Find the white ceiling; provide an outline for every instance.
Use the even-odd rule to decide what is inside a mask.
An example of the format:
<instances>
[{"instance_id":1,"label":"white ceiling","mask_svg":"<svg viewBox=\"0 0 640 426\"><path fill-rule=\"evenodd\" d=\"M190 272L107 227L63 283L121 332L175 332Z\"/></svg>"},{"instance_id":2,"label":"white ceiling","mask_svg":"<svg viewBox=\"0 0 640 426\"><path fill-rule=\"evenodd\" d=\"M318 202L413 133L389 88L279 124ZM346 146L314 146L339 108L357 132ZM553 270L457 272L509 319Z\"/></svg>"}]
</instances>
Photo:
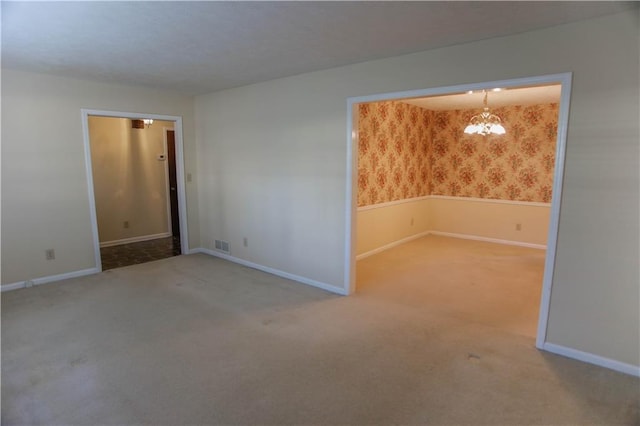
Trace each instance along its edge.
<instances>
[{"instance_id":1,"label":"white ceiling","mask_svg":"<svg viewBox=\"0 0 640 426\"><path fill-rule=\"evenodd\" d=\"M550 85L546 86L501 89L500 91L488 91L488 107L493 108L514 105L529 105L555 103L560 103L561 85ZM420 98L406 99L402 102L419 106L426 109L435 110L477 109L483 107L484 92L480 91L476 91L472 93L466 93Z\"/></svg>"},{"instance_id":2,"label":"white ceiling","mask_svg":"<svg viewBox=\"0 0 640 426\"><path fill-rule=\"evenodd\" d=\"M115 2L22 2L2 1L2 67L176 90L187 93L200 94L306 72L526 31L623 11L639 6L634 2L312 2L154 2L137 1Z\"/></svg>"}]
</instances>

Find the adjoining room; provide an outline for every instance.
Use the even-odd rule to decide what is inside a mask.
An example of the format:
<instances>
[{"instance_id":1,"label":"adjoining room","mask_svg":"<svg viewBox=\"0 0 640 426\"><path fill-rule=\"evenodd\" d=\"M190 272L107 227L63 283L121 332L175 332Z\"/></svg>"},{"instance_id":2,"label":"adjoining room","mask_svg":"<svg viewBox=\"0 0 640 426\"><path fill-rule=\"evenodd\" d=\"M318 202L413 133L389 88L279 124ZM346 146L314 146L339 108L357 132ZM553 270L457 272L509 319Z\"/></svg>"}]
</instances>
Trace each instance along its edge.
<instances>
[{"instance_id":1,"label":"adjoining room","mask_svg":"<svg viewBox=\"0 0 640 426\"><path fill-rule=\"evenodd\" d=\"M174 122L169 121L115 117L89 116L88 122L95 203L102 269L106 270L170 257L181 254L177 195Z\"/></svg>"},{"instance_id":2,"label":"adjoining room","mask_svg":"<svg viewBox=\"0 0 640 426\"><path fill-rule=\"evenodd\" d=\"M499 88L447 95L362 103L358 105L357 260L356 289L360 292L382 292L390 298L424 306L535 338L543 279L554 173L561 84L543 86ZM475 133L478 121L484 119L498 130Z\"/></svg>"}]
</instances>

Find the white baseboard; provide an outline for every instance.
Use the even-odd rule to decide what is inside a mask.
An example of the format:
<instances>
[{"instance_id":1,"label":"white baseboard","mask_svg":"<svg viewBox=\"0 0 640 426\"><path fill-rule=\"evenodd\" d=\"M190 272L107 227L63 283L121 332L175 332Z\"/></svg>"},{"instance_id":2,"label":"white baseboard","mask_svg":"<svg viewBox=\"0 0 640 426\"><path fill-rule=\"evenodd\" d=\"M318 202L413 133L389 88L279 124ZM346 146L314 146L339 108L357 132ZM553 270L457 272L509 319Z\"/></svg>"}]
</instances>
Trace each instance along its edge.
<instances>
[{"instance_id":1,"label":"white baseboard","mask_svg":"<svg viewBox=\"0 0 640 426\"><path fill-rule=\"evenodd\" d=\"M472 240L495 243L507 245L519 246L523 247L546 250L547 246L546 245L523 242L510 240L499 239L487 237L465 234L453 233L437 231L429 231L428 233L432 235L443 236L455 238Z\"/></svg>"},{"instance_id":2,"label":"white baseboard","mask_svg":"<svg viewBox=\"0 0 640 426\"><path fill-rule=\"evenodd\" d=\"M640 377L640 366L636 366L589 353L574 349L551 343L545 342L541 349L552 353L574 359L606 368L630 375Z\"/></svg>"},{"instance_id":3,"label":"white baseboard","mask_svg":"<svg viewBox=\"0 0 640 426\"><path fill-rule=\"evenodd\" d=\"M348 295L348 293L345 289L293 274L258 264L223 253L214 250L203 248L197 248L189 250L189 254L197 253L201 253L217 257L235 263L255 269L268 273L315 287L334 293L342 295Z\"/></svg>"},{"instance_id":4,"label":"white baseboard","mask_svg":"<svg viewBox=\"0 0 640 426\"><path fill-rule=\"evenodd\" d=\"M95 274L101 271L97 268L90 268L88 269L80 270L67 273L37 278L30 280L13 283L0 286L0 291L3 292L22 288L26 288L29 281L34 285L40 285L72 278Z\"/></svg>"},{"instance_id":5,"label":"white baseboard","mask_svg":"<svg viewBox=\"0 0 640 426\"><path fill-rule=\"evenodd\" d=\"M427 231L424 231L396 241L390 243L372 250L366 252L356 256L356 260L358 261L373 255L387 250L397 246L428 235L431 232Z\"/></svg>"},{"instance_id":6,"label":"white baseboard","mask_svg":"<svg viewBox=\"0 0 640 426\"><path fill-rule=\"evenodd\" d=\"M535 244L531 243L507 240L464 234L452 233L436 231L425 231L402 239L398 240L356 256L357 261L361 260L365 258L384 251L413 240L419 238L429 235L434 235L455 238L481 241L509 245L511 245L546 250L546 245Z\"/></svg>"},{"instance_id":7,"label":"white baseboard","mask_svg":"<svg viewBox=\"0 0 640 426\"><path fill-rule=\"evenodd\" d=\"M162 238L171 237L173 233L169 232L154 234L142 236L127 238L124 239L100 242L100 248L126 244L138 242L147 241Z\"/></svg>"}]
</instances>

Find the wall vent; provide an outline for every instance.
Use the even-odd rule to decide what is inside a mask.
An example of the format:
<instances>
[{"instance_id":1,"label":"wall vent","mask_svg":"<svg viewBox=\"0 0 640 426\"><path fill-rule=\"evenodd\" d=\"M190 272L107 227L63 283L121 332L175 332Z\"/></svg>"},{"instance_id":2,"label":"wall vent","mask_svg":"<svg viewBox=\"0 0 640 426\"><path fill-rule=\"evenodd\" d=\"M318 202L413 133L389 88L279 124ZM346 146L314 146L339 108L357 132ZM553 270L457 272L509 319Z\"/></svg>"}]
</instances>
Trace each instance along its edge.
<instances>
[{"instance_id":1,"label":"wall vent","mask_svg":"<svg viewBox=\"0 0 640 426\"><path fill-rule=\"evenodd\" d=\"M215 239L214 244L215 249L228 253L229 253L229 242L224 241Z\"/></svg>"}]
</instances>

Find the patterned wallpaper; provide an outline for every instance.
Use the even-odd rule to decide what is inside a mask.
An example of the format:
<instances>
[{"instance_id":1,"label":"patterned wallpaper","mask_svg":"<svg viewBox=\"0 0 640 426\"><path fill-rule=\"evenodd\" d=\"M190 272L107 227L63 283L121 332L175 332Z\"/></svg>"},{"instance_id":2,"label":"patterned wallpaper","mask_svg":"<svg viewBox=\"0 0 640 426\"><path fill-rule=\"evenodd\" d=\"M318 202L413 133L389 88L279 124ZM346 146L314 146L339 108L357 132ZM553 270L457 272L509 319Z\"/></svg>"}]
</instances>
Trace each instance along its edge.
<instances>
[{"instance_id":1,"label":"patterned wallpaper","mask_svg":"<svg viewBox=\"0 0 640 426\"><path fill-rule=\"evenodd\" d=\"M429 183L429 194L524 201L550 202L555 161L558 108L558 103L545 105L517 106L492 109L492 112L501 117L506 131L506 135L465 135L463 130L472 115L480 110L433 111L433 143L430 161L433 177Z\"/></svg>"},{"instance_id":2,"label":"patterned wallpaper","mask_svg":"<svg viewBox=\"0 0 640 426\"><path fill-rule=\"evenodd\" d=\"M362 206L433 194L442 195L524 201L550 202L554 171L558 108L558 104L507 107L492 109L494 113L502 117L506 135L466 135L463 131L471 116L481 111L476 110L431 111L398 102L379 102L360 105L359 134L358 206Z\"/></svg>"},{"instance_id":3,"label":"patterned wallpaper","mask_svg":"<svg viewBox=\"0 0 640 426\"><path fill-rule=\"evenodd\" d=\"M398 102L397 101L359 104L358 189L358 206L362 206L428 195L428 184L430 180L428 163L429 155L428 149L431 138L429 127L430 112L419 107Z\"/></svg>"}]
</instances>

